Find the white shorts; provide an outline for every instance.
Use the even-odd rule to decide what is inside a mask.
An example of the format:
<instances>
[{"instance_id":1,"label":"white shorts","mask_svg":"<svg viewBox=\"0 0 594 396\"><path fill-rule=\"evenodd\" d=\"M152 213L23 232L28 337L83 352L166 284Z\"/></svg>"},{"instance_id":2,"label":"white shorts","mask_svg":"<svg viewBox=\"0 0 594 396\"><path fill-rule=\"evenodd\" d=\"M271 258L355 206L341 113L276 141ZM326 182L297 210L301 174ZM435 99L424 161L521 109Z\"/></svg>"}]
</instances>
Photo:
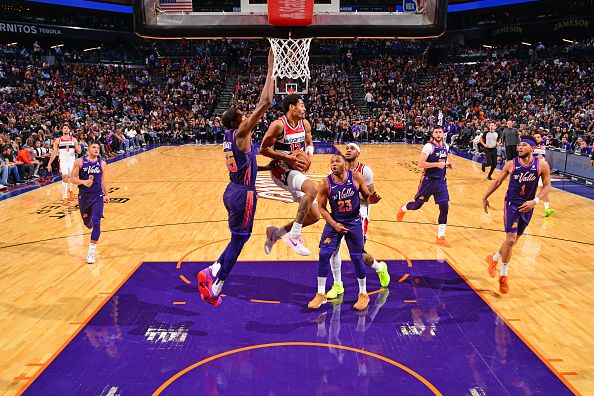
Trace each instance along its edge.
<instances>
[{"instance_id":1,"label":"white shorts","mask_svg":"<svg viewBox=\"0 0 594 396\"><path fill-rule=\"evenodd\" d=\"M543 187L543 184L542 177L539 177L538 182L538 187Z\"/></svg>"},{"instance_id":2,"label":"white shorts","mask_svg":"<svg viewBox=\"0 0 594 396\"><path fill-rule=\"evenodd\" d=\"M292 196L294 202L300 202L301 198L306 194L301 189L303 184L308 178L302 173L296 170L289 169L284 166L279 166L271 172L271 177L274 183L281 188L289 192Z\"/></svg>"},{"instance_id":3,"label":"white shorts","mask_svg":"<svg viewBox=\"0 0 594 396\"><path fill-rule=\"evenodd\" d=\"M61 175L64 175L71 176L75 161L61 160L59 162Z\"/></svg>"}]
</instances>

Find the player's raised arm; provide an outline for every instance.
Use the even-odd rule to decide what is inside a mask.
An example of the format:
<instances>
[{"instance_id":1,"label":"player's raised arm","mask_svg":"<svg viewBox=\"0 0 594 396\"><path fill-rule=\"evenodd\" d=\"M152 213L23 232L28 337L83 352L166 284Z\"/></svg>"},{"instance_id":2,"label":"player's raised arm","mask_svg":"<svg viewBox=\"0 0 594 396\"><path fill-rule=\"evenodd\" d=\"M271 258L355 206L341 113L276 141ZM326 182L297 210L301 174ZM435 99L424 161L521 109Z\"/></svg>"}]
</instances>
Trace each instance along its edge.
<instances>
[{"instance_id":1,"label":"player's raised arm","mask_svg":"<svg viewBox=\"0 0 594 396\"><path fill-rule=\"evenodd\" d=\"M236 134L236 139L243 139L249 136L250 133L271 105L272 103L274 86L272 77L272 73L274 58L272 51L270 49L268 56L268 67L266 79L260 98L255 109L248 118L241 123L238 128Z\"/></svg>"},{"instance_id":2,"label":"player's raised arm","mask_svg":"<svg viewBox=\"0 0 594 396\"><path fill-rule=\"evenodd\" d=\"M81 154L82 152L82 148L79 144L77 139L73 137L73 142L75 149L75 150L77 154Z\"/></svg>"}]
</instances>

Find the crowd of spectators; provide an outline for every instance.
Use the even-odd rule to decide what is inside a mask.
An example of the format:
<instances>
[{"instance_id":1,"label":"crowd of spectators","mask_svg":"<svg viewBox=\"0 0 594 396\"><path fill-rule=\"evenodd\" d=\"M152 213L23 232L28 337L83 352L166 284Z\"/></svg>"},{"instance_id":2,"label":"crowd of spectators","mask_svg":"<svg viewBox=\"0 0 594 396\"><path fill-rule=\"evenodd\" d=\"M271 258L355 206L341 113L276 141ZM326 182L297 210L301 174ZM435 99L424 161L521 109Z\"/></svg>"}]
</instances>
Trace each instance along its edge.
<instances>
[{"instance_id":1,"label":"crowd of spectators","mask_svg":"<svg viewBox=\"0 0 594 396\"><path fill-rule=\"evenodd\" d=\"M452 145L472 151L481 151L480 136L485 133L491 120L500 133L510 125L522 134L540 134L547 145L585 154L591 154L594 137L594 97L593 42L550 49L513 47L497 50L451 54L447 63L431 66L422 54L423 45L376 40L355 42L341 41L320 43L340 50L323 63L312 63L308 94L305 99L315 139L324 141L425 142L434 126L443 126ZM2 185L36 179L43 170L55 136L64 122L68 122L84 148L91 139L101 142L102 155L107 157L151 143L211 143L222 139L223 128L213 112L220 94L231 78L234 85L231 103L249 112L254 108L264 81L265 69L253 60L266 46L258 40L251 49L248 42L220 40L196 44L180 41L160 47L161 52L187 52L184 57L157 55L160 48L148 48L146 66L138 67L75 63L66 58L50 65L33 50L0 45L0 145L3 149L0 178ZM255 136L260 139L270 123L279 116L281 96L276 96L274 106L256 127ZM505 141L501 140L500 157L504 156Z\"/></svg>"}]
</instances>

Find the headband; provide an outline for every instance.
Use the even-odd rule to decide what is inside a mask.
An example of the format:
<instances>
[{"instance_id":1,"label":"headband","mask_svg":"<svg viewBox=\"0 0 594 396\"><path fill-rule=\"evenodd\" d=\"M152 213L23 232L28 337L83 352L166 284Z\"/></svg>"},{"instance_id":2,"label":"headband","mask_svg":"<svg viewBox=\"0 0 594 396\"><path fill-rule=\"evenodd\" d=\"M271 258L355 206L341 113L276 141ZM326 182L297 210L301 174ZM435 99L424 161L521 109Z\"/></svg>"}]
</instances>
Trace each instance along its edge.
<instances>
[{"instance_id":1,"label":"headband","mask_svg":"<svg viewBox=\"0 0 594 396\"><path fill-rule=\"evenodd\" d=\"M519 141L527 144L528 144L532 147L534 147L537 145L534 142L528 139L522 139Z\"/></svg>"},{"instance_id":2,"label":"headband","mask_svg":"<svg viewBox=\"0 0 594 396\"><path fill-rule=\"evenodd\" d=\"M358 144L354 143L350 143L346 145L348 146L347 147L351 146L352 147L359 153L361 152L360 146Z\"/></svg>"}]
</instances>

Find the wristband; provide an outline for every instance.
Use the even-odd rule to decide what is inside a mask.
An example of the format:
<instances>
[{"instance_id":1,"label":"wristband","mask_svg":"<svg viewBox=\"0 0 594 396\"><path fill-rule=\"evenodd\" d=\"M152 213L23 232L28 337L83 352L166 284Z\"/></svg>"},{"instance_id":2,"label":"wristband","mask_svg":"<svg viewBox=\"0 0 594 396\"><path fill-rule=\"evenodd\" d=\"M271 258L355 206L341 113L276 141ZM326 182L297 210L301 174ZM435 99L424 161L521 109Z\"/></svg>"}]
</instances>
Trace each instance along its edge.
<instances>
[{"instance_id":1,"label":"wristband","mask_svg":"<svg viewBox=\"0 0 594 396\"><path fill-rule=\"evenodd\" d=\"M308 146L306 146L304 152L305 150L305 153L312 155L314 154L314 146L312 145Z\"/></svg>"},{"instance_id":2,"label":"wristband","mask_svg":"<svg viewBox=\"0 0 594 396\"><path fill-rule=\"evenodd\" d=\"M536 203L537 204L541 203L540 202L540 198L539 197L535 197L534 200Z\"/></svg>"}]
</instances>

